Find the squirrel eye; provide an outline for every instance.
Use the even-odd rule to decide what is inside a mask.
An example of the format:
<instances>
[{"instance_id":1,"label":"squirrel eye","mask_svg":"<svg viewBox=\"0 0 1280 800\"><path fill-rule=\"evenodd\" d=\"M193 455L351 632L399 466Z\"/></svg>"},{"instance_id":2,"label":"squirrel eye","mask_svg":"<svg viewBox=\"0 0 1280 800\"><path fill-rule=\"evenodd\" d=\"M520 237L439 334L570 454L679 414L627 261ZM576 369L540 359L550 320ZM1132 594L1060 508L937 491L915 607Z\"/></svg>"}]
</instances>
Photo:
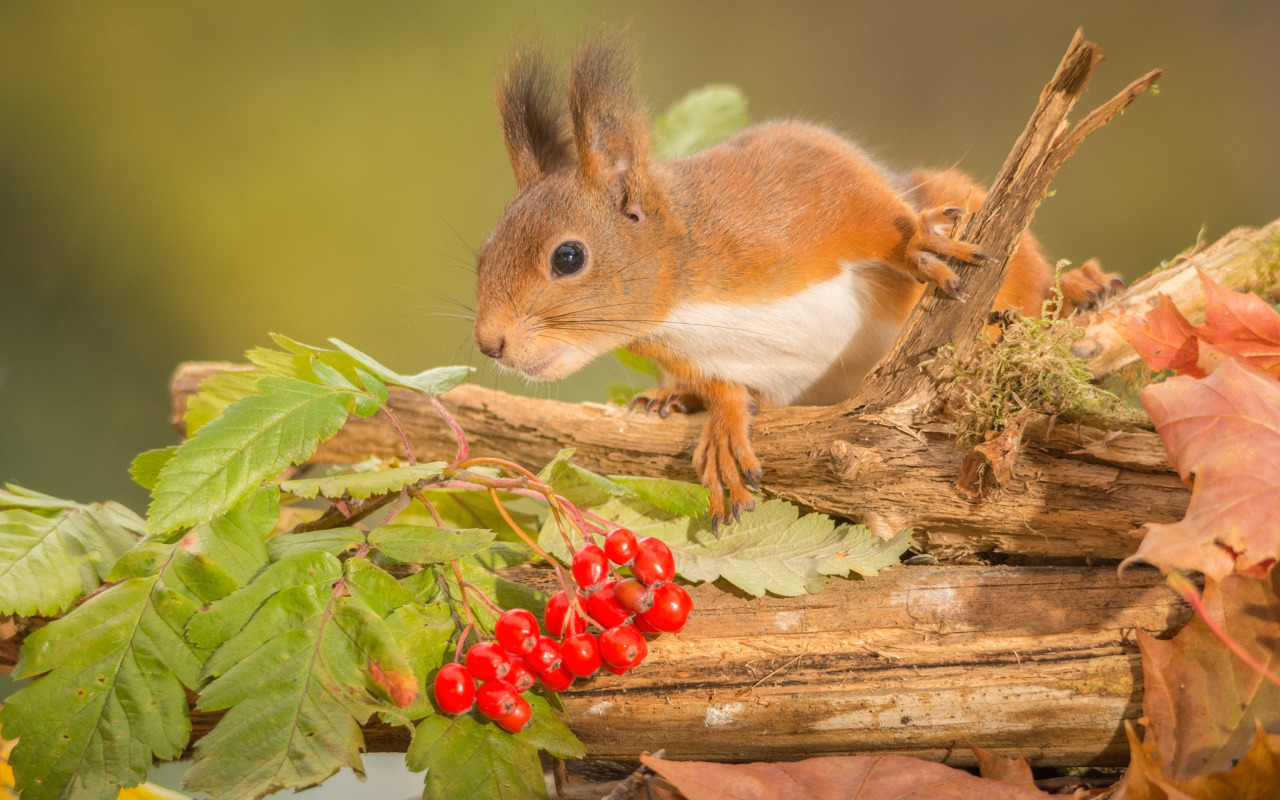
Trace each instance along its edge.
<instances>
[{"instance_id":1,"label":"squirrel eye","mask_svg":"<svg viewBox=\"0 0 1280 800\"><path fill-rule=\"evenodd\" d=\"M561 244L554 250L551 260L552 272L554 276L558 277L570 275L577 273L586 265L587 257L585 248L581 243L574 241L569 241Z\"/></svg>"}]
</instances>

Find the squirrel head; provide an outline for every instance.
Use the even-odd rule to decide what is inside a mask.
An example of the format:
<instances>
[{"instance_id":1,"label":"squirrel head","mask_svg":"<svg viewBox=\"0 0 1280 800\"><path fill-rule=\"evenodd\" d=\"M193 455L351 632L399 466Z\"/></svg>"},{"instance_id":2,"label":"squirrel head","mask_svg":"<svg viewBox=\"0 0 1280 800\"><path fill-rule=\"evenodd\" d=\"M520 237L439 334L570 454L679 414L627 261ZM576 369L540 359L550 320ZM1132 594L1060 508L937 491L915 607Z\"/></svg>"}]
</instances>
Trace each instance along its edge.
<instances>
[{"instance_id":1,"label":"squirrel head","mask_svg":"<svg viewBox=\"0 0 1280 800\"><path fill-rule=\"evenodd\" d=\"M518 52L499 80L498 101L503 134L518 190L492 234L479 249L477 300L474 336L477 347L505 367L537 380L551 380L569 375L596 357L637 338L662 321L670 304L672 261L680 227L670 214L670 202L650 158L646 116L633 97L631 60L618 37L600 37L581 47L570 72L567 114L560 100L553 74L539 53Z\"/></svg>"}]
</instances>

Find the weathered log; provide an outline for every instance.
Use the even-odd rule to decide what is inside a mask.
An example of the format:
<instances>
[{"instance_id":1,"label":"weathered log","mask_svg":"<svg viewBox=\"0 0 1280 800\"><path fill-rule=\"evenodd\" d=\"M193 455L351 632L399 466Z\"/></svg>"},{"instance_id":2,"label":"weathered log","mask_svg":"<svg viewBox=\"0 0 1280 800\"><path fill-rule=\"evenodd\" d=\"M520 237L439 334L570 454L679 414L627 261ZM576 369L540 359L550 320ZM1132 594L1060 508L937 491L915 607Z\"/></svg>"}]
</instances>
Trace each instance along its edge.
<instances>
[{"instance_id":1,"label":"weathered log","mask_svg":"<svg viewBox=\"0 0 1280 800\"><path fill-rule=\"evenodd\" d=\"M631 761L642 751L664 748L672 759L787 760L826 754L900 754L967 765L973 763L966 741L1009 755L1028 756L1038 765L1120 765L1128 763L1123 721L1141 716L1141 669L1134 631L1163 635L1185 624L1190 612L1153 570L1131 570L1119 578L1112 569L898 566L869 581L835 580L821 594L794 598L744 598L707 584L691 590L697 610L682 633L653 639L648 660L622 678L604 675L577 684L563 695L573 729L588 747L588 758ZM364 729L370 751L403 751L409 741L405 729L373 724ZM218 715L196 713L193 742L215 723ZM525 569L524 580L542 571Z\"/></svg>"},{"instance_id":2,"label":"weathered log","mask_svg":"<svg viewBox=\"0 0 1280 800\"><path fill-rule=\"evenodd\" d=\"M1135 532L1145 522L1171 522L1183 517L1190 495L1169 466L1158 438L1148 431L1109 431L1037 418L1028 427L1016 472L1021 481L993 498L974 504L954 489L964 455L945 426L921 430L899 429L872 416L843 413L839 407L795 407L760 413L753 426L753 444L765 467L763 491L833 515L865 522L882 534L913 526L919 545L945 558L994 551L1039 557L1122 559L1136 550ZM696 480L691 458L702 422L700 414L662 419L614 406L564 403L516 396L465 384L440 398L467 433L475 455L498 455L535 467L549 461L561 447L576 447L578 462L596 471ZM404 456L398 435L382 415L366 420L352 419L342 431L319 448L312 460L323 463L354 463L373 455L385 458ZM422 396L394 390L391 405L421 457L453 457L453 435ZM173 387L177 418L202 379L226 364L186 364L176 372Z\"/></svg>"},{"instance_id":3,"label":"weathered log","mask_svg":"<svg viewBox=\"0 0 1280 800\"><path fill-rule=\"evenodd\" d=\"M1139 317L1155 306L1159 294L1166 294L1189 320L1196 324L1204 322L1205 296L1195 269L1202 269L1218 283L1232 289L1269 292L1273 296L1280 288L1280 218L1261 228L1239 228L1231 231L1216 242L1206 247L1198 245L1188 252L1175 257L1169 264L1146 275L1100 309L1080 315L1079 322L1087 332L1077 348L1081 357L1090 359L1089 368L1095 378L1103 378L1140 365L1140 358L1114 326L1119 319Z\"/></svg>"}]
</instances>

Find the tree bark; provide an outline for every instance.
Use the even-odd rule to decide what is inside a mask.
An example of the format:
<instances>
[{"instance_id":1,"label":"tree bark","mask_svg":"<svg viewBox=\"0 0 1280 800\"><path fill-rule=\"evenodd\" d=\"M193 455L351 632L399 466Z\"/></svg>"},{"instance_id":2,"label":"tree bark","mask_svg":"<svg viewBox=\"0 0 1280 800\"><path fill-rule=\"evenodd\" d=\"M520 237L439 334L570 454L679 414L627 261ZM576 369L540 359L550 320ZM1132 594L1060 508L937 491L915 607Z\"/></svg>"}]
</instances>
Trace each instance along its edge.
<instances>
[{"instance_id":1,"label":"tree bark","mask_svg":"<svg viewBox=\"0 0 1280 800\"><path fill-rule=\"evenodd\" d=\"M1029 756L1037 766L1122 765L1128 763L1123 721L1141 716L1141 667L1134 631L1165 635L1182 626L1191 613L1153 570L1133 570L1118 578L1112 569L951 567L895 567L870 580L833 580L821 594L790 598L744 598L708 584L690 589L697 609L682 633L654 638L647 661L622 678L603 674L562 693L573 731L586 743L589 759L632 761L642 752L665 747L669 758L729 761L786 760L833 754L898 754L968 766L974 762L967 741L1009 756ZM364 728L369 751L403 751L410 741L404 728L373 724ZM193 742L213 727L220 715L195 713ZM545 570L524 569L517 577L528 582L546 581Z\"/></svg>"}]
</instances>

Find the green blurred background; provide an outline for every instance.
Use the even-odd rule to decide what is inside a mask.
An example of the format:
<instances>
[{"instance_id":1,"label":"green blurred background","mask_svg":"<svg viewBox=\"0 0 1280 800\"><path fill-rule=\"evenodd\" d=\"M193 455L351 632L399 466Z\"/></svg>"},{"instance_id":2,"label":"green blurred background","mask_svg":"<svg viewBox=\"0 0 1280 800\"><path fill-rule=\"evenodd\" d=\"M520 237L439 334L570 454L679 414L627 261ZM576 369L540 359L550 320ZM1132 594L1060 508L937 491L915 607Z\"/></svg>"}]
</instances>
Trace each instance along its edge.
<instances>
[{"instance_id":1,"label":"green blurred background","mask_svg":"<svg viewBox=\"0 0 1280 800\"><path fill-rule=\"evenodd\" d=\"M1203 225L1209 237L1280 216L1280 2L875 3L511 2L469 3L211 2L19 3L0 4L0 480L82 500L119 499L142 511L146 499L125 474L134 453L174 442L168 419L167 377L183 360L234 359L275 330L315 344L336 335L404 372L446 363L476 363L484 385L566 399L601 399L604 383L628 377L618 364L600 363L561 385L531 385L496 374L470 344L469 322L432 314L474 304L470 253L494 224L513 189L492 106L493 78L512 42L539 37L567 56L584 31L628 22L641 62L640 86L655 110L705 82L733 82L746 90L755 119L789 115L824 122L852 136L892 167L956 164L987 181L994 175L1077 25L1108 54L1084 103L1095 105L1152 66L1166 69L1159 96L1141 98L1127 115L1091 138L1064 169L1035 226L1054 257L1100 259L1133 277L1192 243Z\"/></svg>"}]
</instances>

